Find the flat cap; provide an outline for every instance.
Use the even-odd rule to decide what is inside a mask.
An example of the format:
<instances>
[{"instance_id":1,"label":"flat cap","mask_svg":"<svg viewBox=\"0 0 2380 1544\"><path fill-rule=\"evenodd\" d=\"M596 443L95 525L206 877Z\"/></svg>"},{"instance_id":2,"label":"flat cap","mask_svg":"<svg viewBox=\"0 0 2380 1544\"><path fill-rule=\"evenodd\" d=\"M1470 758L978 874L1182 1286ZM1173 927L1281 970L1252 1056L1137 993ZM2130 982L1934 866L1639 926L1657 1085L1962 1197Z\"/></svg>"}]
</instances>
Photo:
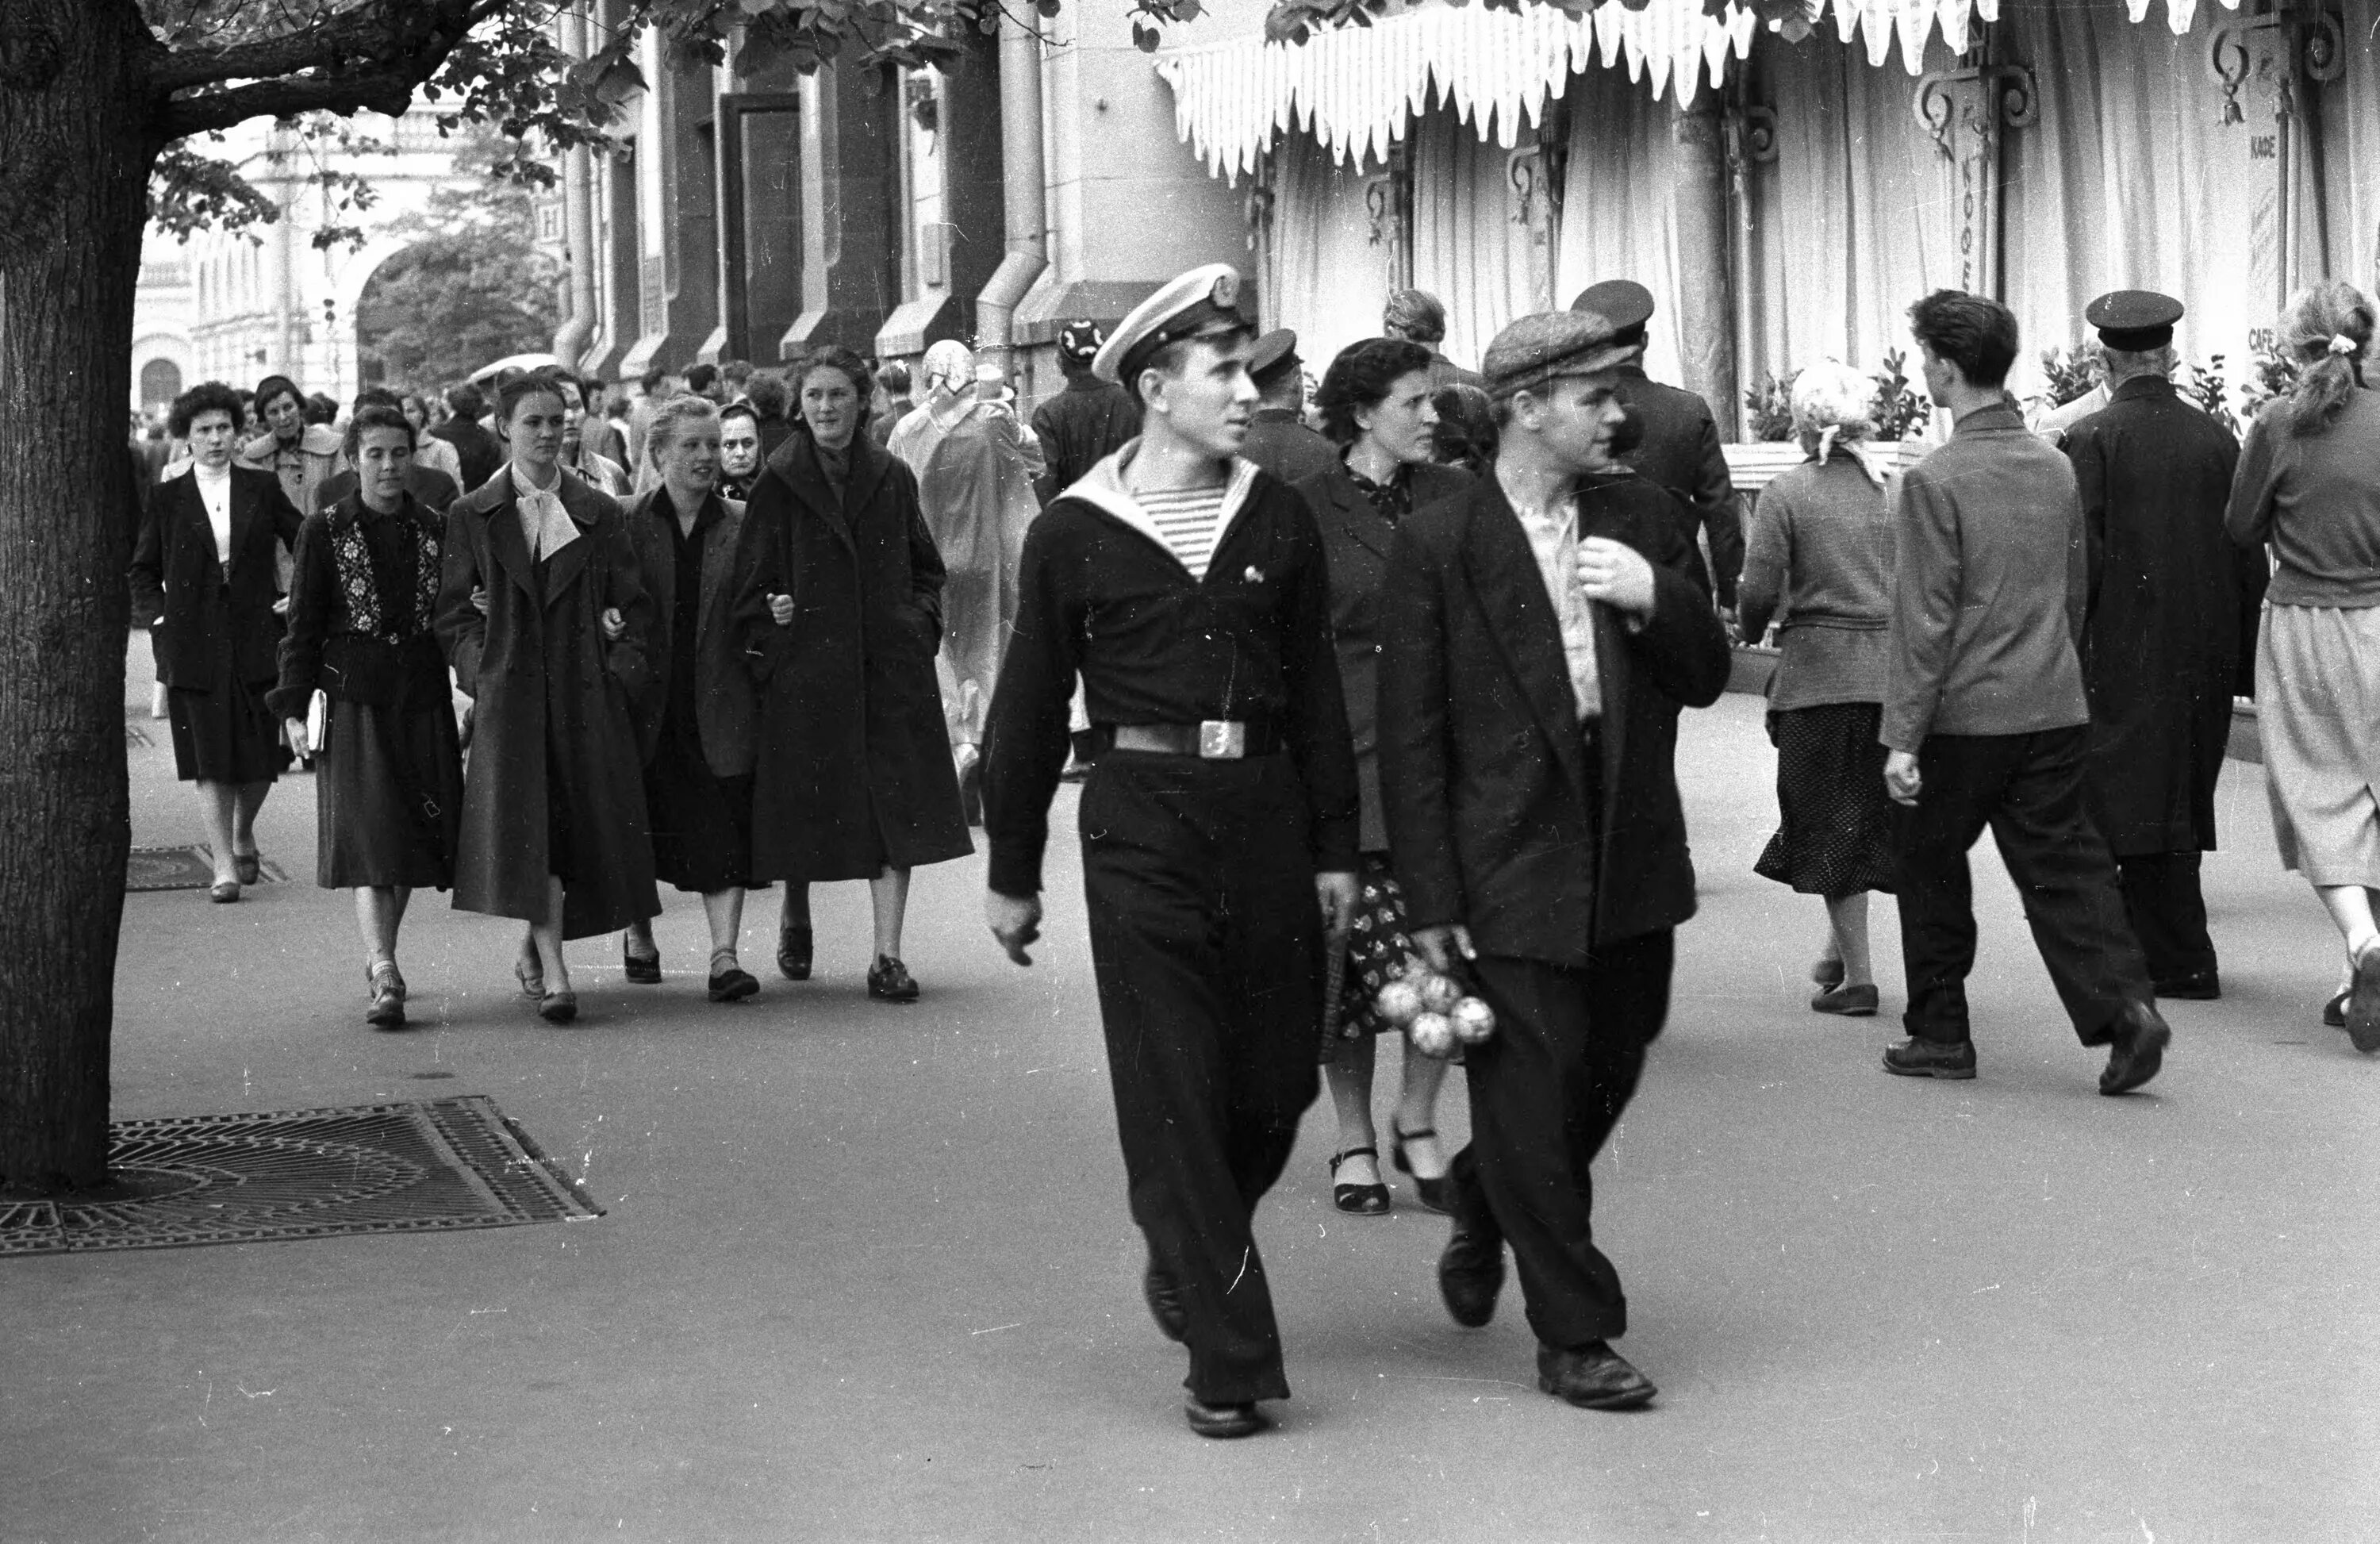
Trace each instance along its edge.
<instances>
[{"instance_id":1,"label":"flat cap","mask_svg":"<svg viewBox=\"0 0 2380 1544\"><path fill-rule=\"evenodd\" d=\"M1095 377L1118 384L1135 380L1149 358L1167 345L1191 338L1247 330L1248 323L1236 309L1241 276L1230 263L1211 263L1191 270L1166 283L1123 318L1098 352L1092 368Z\"/></svg>"},{"instance_id":2,"label":"flat cap","mask_svg":"<svg viewBox=\"0 0 2380 1544\"><path fill-rule=\"evenodd\" d=\"M1493 399L1505 400L1524 391L1539 390L1557 380L1603 374L1630 360L1634 346L1609 319L1596 312L1573 311L1536 313L1516 319L1495 336L1481 362L1487 391Z\"/></svg>"},{"instance_id":3,"label":"flat cap","mask_svg":"<svg viewBox=\"0 0 2380 1544\"><path fill-rule=\"evenodd\" d=\"M1283 328L1263 334L1255 341L1247 366L1249 375L1259 388L1267 387L1285 373L1297 368L1302 362L1297 352L1298 334L1293 330Z\"/></svg>"},{"instance_id":4,"label":"flat cap","mask_svg":"<svg viewBox=\"0 0 2380 1544\"><path fill-rule=\"evenodd\" d=\"M1591 312L1605 318L1616 331L1622 334L1644 327L1656 310L1654 297L1644 286L1630 279L1614 279L1597 283L1581 293L1568 308L1574 312Z\"/></svg>"},{"instance_id":5,"label":"flat cap","mask_svg":"<svg viewBox=\"0 0 2380 1544\"><path fill-rule=\"evenodd\" d=\"M2171 342L2175 323L2182 317L2185 309L2180 301L2159 293L2143 290L2119 290L2100 296L2085 309L2085 322L2097 330L2106 346L2123 352L2145 352L2163 347Z\"/></svg>"},{"instance_id":6,"label":"flat cap","mask_svg":"<svg viewBox=\"0 0 2380 1544\"><path fill-rule=\"evenodd\" d=\"M1106 340L1105 333L1094 319L1078 319L1066 323L1060 331L1056 339L1058 351L1067 358L1079 362L1093 359Z\"/></svg>"}]
</instances>

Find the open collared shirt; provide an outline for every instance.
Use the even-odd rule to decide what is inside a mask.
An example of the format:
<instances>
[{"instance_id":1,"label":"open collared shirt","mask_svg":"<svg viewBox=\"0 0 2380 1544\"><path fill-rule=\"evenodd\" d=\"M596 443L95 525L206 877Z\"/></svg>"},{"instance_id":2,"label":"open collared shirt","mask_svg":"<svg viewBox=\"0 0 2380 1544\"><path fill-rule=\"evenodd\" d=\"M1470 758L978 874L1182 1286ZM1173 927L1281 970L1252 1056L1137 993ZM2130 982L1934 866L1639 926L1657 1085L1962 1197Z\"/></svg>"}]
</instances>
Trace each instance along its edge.
<instances>
[{"instance_id":1,"label":"open collared shirt","mask_svg":"<svg viewBox=\"0 0 2380 1544\"><path fill-rule=\"evenodd\" d=\"M1599 717L1603 709L1596 654L1591 602L1582 593L1577 572L1579 550L1577 500L1572 494L1562 499L1551 509L1536 513L1513 506L1528 540L1558 623L1575 705L1583 723Z\"/></svg>"}]
</instances>

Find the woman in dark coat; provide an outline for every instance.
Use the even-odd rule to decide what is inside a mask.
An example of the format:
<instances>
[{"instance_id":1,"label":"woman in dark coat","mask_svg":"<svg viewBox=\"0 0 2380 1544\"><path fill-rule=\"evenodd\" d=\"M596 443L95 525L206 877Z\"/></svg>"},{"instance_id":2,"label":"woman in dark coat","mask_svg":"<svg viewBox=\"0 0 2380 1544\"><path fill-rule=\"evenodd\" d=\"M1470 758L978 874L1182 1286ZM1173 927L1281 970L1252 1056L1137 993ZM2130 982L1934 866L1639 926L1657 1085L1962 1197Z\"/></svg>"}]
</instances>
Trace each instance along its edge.
<instances>
[{"instance_id":1,"label":"woman in dark coat","mask_svg":"<svg viewBox=\"0 0 2380 1544\"><path fill-rule=\"evenodd\" d=\"M652 608L619 506L560 467L565 403L551 378L531 374L507 384L499 395L498 427L511 452L506 465L449 510L436 628L459 687L476 699L456 866L455 907L528 922L516 977L549 1022L569 1023L577 1009L562 949L564 940L611 932L659 912L631 704L648 687Z\"/></svg>"},{"instance_id":2,"label":"woman in dark coat","mask_svg":"<svg viewBox=\"0 0 2380 1544\"><path fill-rule=\"evenodd\" d=\"M193 458L182 475L168 479L153 494L130 567L136 617L150 618L159 676L168 688L168 710L178 777L197 784L214 864L213 902L233 902L261 875L252 823L288 755L265 697L274 684L281 632L276 545L295 542L302 519L273 474L232 464L241 403L236 394L220 383L206 383L183 395L173 409L174 434L190 444Z\"/></svg>"},{"instance_id":3,"label":"woman in dark coat","mask_svg":"<svg viewBox=\"0 0 2380 1544\"><path fill-rule=\"evenodd\" d=\"M679 890L702 895L710 938L707 994L712 1002L733 1003L757 994L759 981L740 966L737 948L751 864L751 819L756 697L735 623L733 577L746 505L713 490L721 460L722 414L708 399L684 394L663 404L650 420L643 444L662 482L631 501L625 513L644 583L654 602L650 686L637 708L656 877ZM632 924L624 942L625 967L630 981L651 984L662 980L660 954L648 922Z\"/></svg>"},{"instance_id":4,"label":"woman in dark coat","mask_svg":"<svg viewBox=\"0 0 2380 1544\"><path fill-rule=\"evenodd\" d=\"M864 362L847 349L830 346L806 360L798 395L803 427L771 457L747 506L738 616L760 694L754 818L754 878L787 880L778 964L789 979L807 979L812 957L808 887L813 881L868 878L874 901L875 953L868 988L880 1001L914 1002L919 990L899 955L910 869L970 854L936 675L943 567L921 515L914 474L863 433L871 383Z\"/></svg>"},{"instance_id":5,"label":"woman in dark coat","mask_svg":"<svg viewBox=\"0 0 2380 1544\"><path fill-rule=\"evenodd\" d=\"M1348 955L1338 1022L1324 1027L1324 1072L1339 1124L1338 1149L1330 1160L1335 1206L1345 1211L1372 1216L1390 1210L1390 1193L1379 1173L1372 1109L1376 1037L1396 1029L1375 1007L1376 995L1393 975L1419 959L1405 933L1402 904L1390 864L1379 789L1377 698L1379 633L1376 603L1399 522L1417 505L1458 494L1471 482L1468 473L1432 464L1438 419L1431 386L1432 353L1407 340L1380 338L1354 344L1331 362L1315 395L1326 433L1341 449L1340 464L1298 481L1325 540L1336 651L1358 768L1361 810L1359 910L1344 947ZM1390 1127L1396 1166L1413 1176L1424 1204L1444 1210L1447 1164L1435 1138L1434 1108L1447 1064L1405 1049L1402 1093Z\"/></svg>"},{"instance_id":6,"label":"woman in dark coat","mask_svg":"<svg viewBox=\"0 0 2380 1544\"><path fill-rule=\"evenodd\" d=\"M298 538L280 683L268 700L285 723L291 744L318 758L318 883L324 888L353 888L366 956L367 1022L382 1030L404 1027L407 987L394 959L397 932L414 888L450 888L462 795L460 754L445 666L432 626L441 565L443 520L407 491L415 433L400 407L373 404L358 407L346 434L344 454L358 479L357 491L306 519ZM325 697L326 723L309 726L309 708L318 688Z\"/></svg>"}]
</instances>

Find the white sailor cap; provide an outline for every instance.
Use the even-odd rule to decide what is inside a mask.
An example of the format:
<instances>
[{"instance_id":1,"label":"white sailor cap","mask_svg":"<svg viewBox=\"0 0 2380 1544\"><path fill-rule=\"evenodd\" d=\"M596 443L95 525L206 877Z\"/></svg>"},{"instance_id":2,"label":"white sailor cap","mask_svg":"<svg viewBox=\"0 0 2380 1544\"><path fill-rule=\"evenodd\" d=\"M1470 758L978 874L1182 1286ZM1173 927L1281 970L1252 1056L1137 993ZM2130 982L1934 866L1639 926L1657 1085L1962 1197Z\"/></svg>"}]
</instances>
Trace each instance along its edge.
<instances>
[{"instance_id":1,"label":"white sailor cap","mask_svg":"<svg viewBox=\"0 0 2380 1544\"><path fill-rule=\"evenodd\" d=\"M1106 382L1127 384L1135 379L1150 357L1170 344L1191 338L1249 330L1249 322L1235 309L1242 278L1230 263L1203 264L1171 280L1133 310L1117 326L1099 349L1093 362L1093 375Z\"/></svg>"}]
</instances>

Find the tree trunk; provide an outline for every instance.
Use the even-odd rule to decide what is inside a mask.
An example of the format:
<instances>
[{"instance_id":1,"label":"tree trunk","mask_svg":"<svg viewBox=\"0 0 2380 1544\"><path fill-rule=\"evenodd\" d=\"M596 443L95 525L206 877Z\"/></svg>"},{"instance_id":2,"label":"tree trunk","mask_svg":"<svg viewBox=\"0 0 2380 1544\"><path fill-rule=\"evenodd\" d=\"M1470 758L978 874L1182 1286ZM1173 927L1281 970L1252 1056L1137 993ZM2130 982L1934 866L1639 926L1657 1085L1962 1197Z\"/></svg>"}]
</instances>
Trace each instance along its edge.
<instances>
[{"instance_id":1,"label":"tree trunk","mask_svg":"<svg viewBox=\"0 0 2380 1544\"><path fill-rule=\"evenodd\" d=\"M124 708L131 477L127 448L131 323L154 141L140 72L137 12L122 0L6 0L0 4L0 1187L18 1193L95 1187L105 1181L113 983L129 836Z\"/></svg>"}]
</instances>

